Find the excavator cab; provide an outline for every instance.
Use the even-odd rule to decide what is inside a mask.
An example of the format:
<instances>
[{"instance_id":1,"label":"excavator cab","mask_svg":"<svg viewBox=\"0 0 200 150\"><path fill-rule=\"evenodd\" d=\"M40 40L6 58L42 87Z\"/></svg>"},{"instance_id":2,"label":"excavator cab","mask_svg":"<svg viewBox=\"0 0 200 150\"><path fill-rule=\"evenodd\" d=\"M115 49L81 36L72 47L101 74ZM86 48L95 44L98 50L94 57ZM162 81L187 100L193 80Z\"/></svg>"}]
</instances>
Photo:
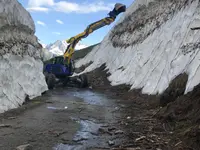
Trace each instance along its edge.
<instances>
[{"instance_id":1,"label":"excavator cab","mask_svg":"<svg viewBox=\"0 0 200 150\"><path fill-rule=\"evenodd\" d=\"M73 69L72 62L68 63L68 59L67 58L65 59L64 60L63 56L56 56L58 57L54 57L52 60L52 63L47 64L45 67L45 72L48 72L50 75L50 73L55 75L58 78L63 78L67 76L71 76L73 73Z\"/></svg>"}]
</instances>

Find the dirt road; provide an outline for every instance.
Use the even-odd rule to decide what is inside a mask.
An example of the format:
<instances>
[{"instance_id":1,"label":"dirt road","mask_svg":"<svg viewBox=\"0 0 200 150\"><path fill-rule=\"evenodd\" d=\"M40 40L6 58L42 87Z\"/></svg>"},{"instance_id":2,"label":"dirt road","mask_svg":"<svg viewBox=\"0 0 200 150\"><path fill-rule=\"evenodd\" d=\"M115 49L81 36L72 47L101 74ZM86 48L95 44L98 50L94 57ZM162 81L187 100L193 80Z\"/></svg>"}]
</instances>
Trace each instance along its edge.
<instances>
[{"instance_id":1,"label":"dirt road","mask_svg":"<svg viewBox=\"0 0 200 150\"><path fill-rule=\"evenodd\" d=\"M0 150L14 150L19 146L28 144L31 150L83 150L87 149L91 150L116 149L127 149L132 148L132 150L168 150L180 148L180 141L169 142L173 134L169 124L163 124L153 117L158 110L156 109L151 109L145 106L133 102L133 100L129 99L130 95L127 95L127 98L122 98L116 90L114 94L108 90L101 90L101 92L93 91L89 89L82 90L73 88L57 89L49 91L41 97L31 101L19 108L0 115ZM140 98L146 99L143 97L135 97L134 99L143 100Z\"/></svg>"},{"instance_id":2,"label":"dirt road","mask_svg":"<svg viewBox=\"0 0 200 150\"><path fill-rule=\"evenodd\" d=\"M119 145L124 141L122 140L123 134L123 129L117 127L117 121L120 117L119 106L115 103L118 100L107 97L106 95L89 90L67 89L57 89L47 93L43 96L27 104L21 108L8 112L1 116L0 129L0 150L10 150L14 149L18 146L26 144L30 144L33 150L48 150L52 149L61 150L67 150L75 148L78 149L107 149L113 146Z\"/></svg>"}]
</instances>

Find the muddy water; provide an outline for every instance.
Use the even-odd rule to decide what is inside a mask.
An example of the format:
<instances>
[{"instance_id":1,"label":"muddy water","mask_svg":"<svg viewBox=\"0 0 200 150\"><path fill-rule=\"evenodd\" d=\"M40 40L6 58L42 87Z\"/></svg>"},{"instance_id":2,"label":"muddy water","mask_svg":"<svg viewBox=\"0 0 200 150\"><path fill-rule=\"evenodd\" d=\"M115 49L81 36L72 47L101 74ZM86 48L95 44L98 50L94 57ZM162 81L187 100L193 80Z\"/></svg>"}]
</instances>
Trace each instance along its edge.
<instances>
[{"instance_id":1,"label":"muddy water","mask_svg":"<svg viewBox=\"0 0 200 150\"><path fill-rule=\"evenodd\" d=\"M108 124L112 124L115 120L113 115L113 111L117 108L115 104L115 100L113 99L108 98L106 95L99 93L94 92L90 90L85 90L71 89L64 93L65 96L71 96L76 97L77 102L78 101L82 99L84 104L89 106L90 107L94 106L103 108L100 110L104 111L104 113L100 113L99 112L98 117L103 117L103 120L100 121L97 117L90 117L85 119L81 119L81 117L77 118L71 117L72 120L77 122L80 126L79 130L76 133L73 137L73 142L74 140L75 144L65 144L61 143L57 144L54 148L54 150L82 150L96 148L100 148L109 149L109 146L110 147L108 142L111 141L112 137L112 133L109 135L104 135L100 133L100 129L107 130L107 129L103 127L108 127ZM58 108L56 109L60 109L62 108ZM76 102L75 100L74 103Z\"/></svg>"},{"instance_id":2,"label":"muddy water","mask_svg":"<svg viewBox=\"0 0 200 150\"><path fill-rule=\"evenodd\" d=\"M116 99L110 98L102 93L98 93L90 90L83 90L71 88L61 89L61 88L48 92L39 99L29 103L24 107L6 113L4 116L10 116L0 118L0 124L8 124L9 126L5 128L0 128L0 150L6 150L15 149L18 145L30 144L35 149L40 150L68 150L75 149L73 150L96 149L109 149L110 147L120 145L121 139L123 135L117 135L114 133L118 130L123 130L116 126L121 113L116 108L121 107L116 104Z\"/></svg>"},{"instance_id":3,"label":"muddy water","mask_svg":"<svg viewBox=\"0 0 200 150\"><path fill-rule=\"evenodd\" d=\"M76 133L73 139L73 141L77 143L78 145L60 144L53 148L56 150L72 150L70 149L76 150L83 149L81 150L87 149L93 147L100 147L96 144L98 143L100 138L98 136L99 129L102 125L101 124L97 124L91 121L87 120L81 120L77 122L79 122L81 126L80 130ZM100 144L104 144L100 146L104 148L107 147L107 144L102 143Z\"/></svg>"}]
</instances>

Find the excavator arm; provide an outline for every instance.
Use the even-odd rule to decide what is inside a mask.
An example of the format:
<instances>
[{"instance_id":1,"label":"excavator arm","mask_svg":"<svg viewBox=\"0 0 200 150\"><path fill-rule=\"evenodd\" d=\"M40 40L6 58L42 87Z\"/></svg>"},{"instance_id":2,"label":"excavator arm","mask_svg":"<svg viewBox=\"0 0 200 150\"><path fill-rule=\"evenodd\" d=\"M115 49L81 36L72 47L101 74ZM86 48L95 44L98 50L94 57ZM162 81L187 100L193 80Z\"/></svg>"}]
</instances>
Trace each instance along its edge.
<instances>
[{"instance_id":1,"label":"excavator arm","mask_svg":"<svg viewBox=\"0 0 200 150\"><path fill-rule=\"evenodd\" d=\"M73 37L68 40L65 41L69 44L64 54L64 58L66 61L66 59L68 60L68 64L70 63L76 46L81 39L85 38L90 34L96 30L97 30L107 25L109 25L113 22L114 22L117 16L121 13L126 11L126 6L122 4L118 3L116 5L115 3L115 8L108 14L109 16L105 18L91 24L87 27L85 31Z\"/></svg>"}]
</instances>

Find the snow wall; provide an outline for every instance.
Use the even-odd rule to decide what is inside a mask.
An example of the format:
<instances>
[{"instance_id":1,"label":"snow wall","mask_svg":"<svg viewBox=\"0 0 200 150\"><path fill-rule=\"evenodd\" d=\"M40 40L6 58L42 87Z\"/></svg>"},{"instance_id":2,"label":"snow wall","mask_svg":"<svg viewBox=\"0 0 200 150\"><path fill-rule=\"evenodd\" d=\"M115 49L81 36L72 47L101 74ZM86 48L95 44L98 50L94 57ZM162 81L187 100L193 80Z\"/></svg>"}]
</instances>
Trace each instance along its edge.
<instances>
[{"instance_id":1,"label":"snow wall","mask_svg":"<svg viewBox=\"0 0 200 150\"><path fill-rule=\"evenodd\" d=\"M86 68L84 72L89 72L105 63L108 69L111 74L108 78L113 86L123 84L132 85L131 89L142 89L142 93L153 94L161 94L168 87L170 82L178 75L185 72L189 75L185 93L192 91L193 87L200 83L200 30L192 30L189 28L193 27L200 26L200 4L199 0L135 0L133 3L123 15L120 20L104 39L101 45L97 47L83 59L76 64L77 68L92 61L93 62L90 66Z\"/></svg>"},{"instance_id":2,"label":"snow wall","mask_svg":"<svg viewBox=\"0 0 200 150\"><path fill-rule=\"evenodd\" d=\"M35 30L35 26L33 21L29 13L19 4L17 0L1 0L0 3L0 113L1 113L10 109L16 108L23 104L27 96L31 99L41 95L41 93L47 90L47 87L43 73L43 64L41 60L41 51L42 47L38 42L37 37L34 36Z\"/></svg>"}]
</instances>

